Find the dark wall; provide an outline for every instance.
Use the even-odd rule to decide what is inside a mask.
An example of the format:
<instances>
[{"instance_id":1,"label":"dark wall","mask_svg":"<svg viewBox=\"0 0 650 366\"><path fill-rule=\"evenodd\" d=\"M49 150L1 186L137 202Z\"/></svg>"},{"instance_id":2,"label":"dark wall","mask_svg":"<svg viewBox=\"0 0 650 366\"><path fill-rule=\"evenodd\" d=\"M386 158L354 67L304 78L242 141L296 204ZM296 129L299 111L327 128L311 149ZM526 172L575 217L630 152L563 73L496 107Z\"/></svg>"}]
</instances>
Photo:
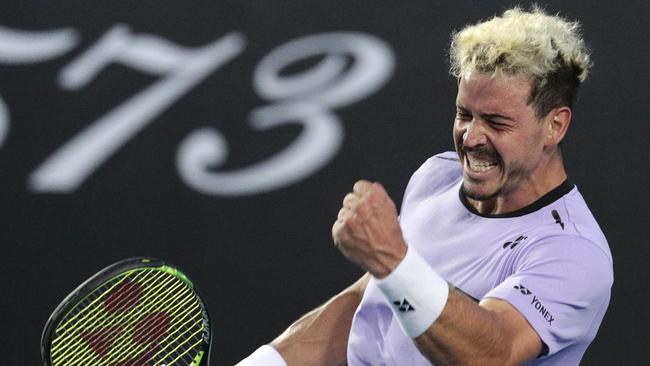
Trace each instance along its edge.
<instances>
[{"instance_id":1,"label":"dark wall","mask_svg":"<svg viewBox=\"0 0 650 366\"><path fill-rule=\"evenodd\" d=\"M202 291L212 312L215 341L212 365L231 365L282 331L290 322L357 279L363 272L345 260L331 244L330 229L342 198L357 178L382 181L398 204L410 174L431 154L452 148L451 132L456 84L447 74L446 51L450 31L502 11L515 2L443 1L121 1L2 1L0 5L0 242L4 249L1 287L2 345L9 365L38 365L40 331L52 310L66 294L92 273L121 258L144 255L163 258L185 269ZM648 48L647 1L620 2L565 1L544 2L549 10L583 21L585 36L593 48L594 70L582 90L564 150L568 172L583 193L609 240L616 265L612 302L599 333L582 363L589 365L647 363L650 319L647 314L650 247L646 234L648 218Z\"/></svg>"}]
</instances>

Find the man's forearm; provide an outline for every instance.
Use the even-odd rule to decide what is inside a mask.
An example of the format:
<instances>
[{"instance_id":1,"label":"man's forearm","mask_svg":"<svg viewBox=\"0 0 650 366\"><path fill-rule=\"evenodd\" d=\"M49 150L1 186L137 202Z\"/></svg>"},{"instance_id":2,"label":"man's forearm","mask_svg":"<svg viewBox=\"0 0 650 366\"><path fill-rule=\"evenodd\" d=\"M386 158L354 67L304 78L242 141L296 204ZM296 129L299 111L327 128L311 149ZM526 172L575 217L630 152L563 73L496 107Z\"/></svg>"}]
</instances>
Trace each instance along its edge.
<instances>
[{"instance_id":1,"label":"man's forearm","mask_svg":"<svg viewBox=\"0 0 650 366\"><path fill-rule=\"evenodd\" d=\"M414 340L421 352L436 365L507 365L520 364L524 360L536 356L540 350L535 354L527 344L535 340L517 336L522 334L511 321L506 321L505 317L513 317L512 313L499 310L502 303L492 300L488 305L489 309L484 306L480 306L459 291L451 288L445 309L438 319L421 335Z\"/></svg>"},{"instance_id":2,"label":"man's forearm","mask_svg":"<svg viewBox=\"0 0 650 366\"><path fill-rule=\"evenodd\" d=\"M346 359L347 343L354 313L360 302L369 278L368 274L350 287L334 297L324 304L308 313L299 319L270 344L282 355L288 366L315 365L345 365Z\"/></svg>"}]
</instances>

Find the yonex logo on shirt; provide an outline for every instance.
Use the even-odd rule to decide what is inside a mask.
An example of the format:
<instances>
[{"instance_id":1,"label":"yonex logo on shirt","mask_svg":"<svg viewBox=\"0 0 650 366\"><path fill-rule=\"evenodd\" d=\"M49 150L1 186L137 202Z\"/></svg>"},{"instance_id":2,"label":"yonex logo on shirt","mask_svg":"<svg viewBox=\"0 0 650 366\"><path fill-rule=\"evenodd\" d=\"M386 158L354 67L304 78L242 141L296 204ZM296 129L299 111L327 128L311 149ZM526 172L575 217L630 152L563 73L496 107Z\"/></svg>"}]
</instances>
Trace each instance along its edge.
<instances>
[{"instance_id":1,"label":"yonex logo on shirt","mask_svg":"<svg viewBox=\"0 0 650 366\"><path fill-rule=\"evenodd\" d=\"M510 246L510 249L513 249L519 244L523 241L527 239L527 237L522 235L521 235L514 240L515 241L510 241L506 242L503 246L504 249Z\"/></svg>"},{"instance_id":2,"label":"yonex logo on shirt","mask_svg":"<svg viewBox=\"0 0 650 366\"><path fill-rule=\"evenodd\" d=\"M540 313L549 324L552 325L552 323L555 319L548 309L539 301L541 300L534 295L531 303ZM522 294L527 296L533 293L528 289L522 285L515 285L513 287L521 292Z\"/></svg>"},{"instance_id":3,"label":"yonex logo on shirt","mask_svg":"<svg viewBox=\"0 0 650 366\"><path fill-rule=\"evenodd\" d=\"M530 303L534 305L534 306L543 316L546 321L551 325L553 324L551 324L554 319L554 318L550 313L541 303L538 298L534 295L533 296L533 301Z\"/></svg>"},{"instance_id":4,"label":"yonex logo on shirt","mask_svg":"<svg viewBox=\"0 0 650 366\"><path fill-rule=\"evenodd\" d=\"M529 295L533 293L522 285L517 285L513 288L520 290L520 292L524 295Z\"/></svg>"}]
</instances>

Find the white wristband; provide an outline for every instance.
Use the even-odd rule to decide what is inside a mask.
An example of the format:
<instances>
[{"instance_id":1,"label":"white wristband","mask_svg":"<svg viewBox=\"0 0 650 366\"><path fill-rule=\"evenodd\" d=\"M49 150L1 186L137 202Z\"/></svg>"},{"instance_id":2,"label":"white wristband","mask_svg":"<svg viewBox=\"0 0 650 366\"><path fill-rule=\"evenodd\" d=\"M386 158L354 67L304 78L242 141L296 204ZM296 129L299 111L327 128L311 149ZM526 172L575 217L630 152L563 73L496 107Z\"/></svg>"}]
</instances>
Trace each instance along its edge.
<instances>
[{"instance_id":1,"label":"white wristband","mask_svg":"<svg viewBox=\"0 0 650 366\"><path fill-rule=\"evenodd\" d=\"M442 312L447 302L449 291L448 283L430 267L414 248L409 247L405 257L399 264L394 271L384 278L376 280L377 285L387 299L390 307L398 320L405 334L412 338L419 336L437 319Z\"/></svg>"},{"instance_id":2,"label":"white wristband","mask_svg":"<svg viewBox=\"0 0 650 366\"><path fill-rule=\"evenodd\" d=\"M254 352L246 358L241 361L234 366L288 366L282 357L276 349L268 345L264 345L259 348Z\"/></svg>"}]
</instances>

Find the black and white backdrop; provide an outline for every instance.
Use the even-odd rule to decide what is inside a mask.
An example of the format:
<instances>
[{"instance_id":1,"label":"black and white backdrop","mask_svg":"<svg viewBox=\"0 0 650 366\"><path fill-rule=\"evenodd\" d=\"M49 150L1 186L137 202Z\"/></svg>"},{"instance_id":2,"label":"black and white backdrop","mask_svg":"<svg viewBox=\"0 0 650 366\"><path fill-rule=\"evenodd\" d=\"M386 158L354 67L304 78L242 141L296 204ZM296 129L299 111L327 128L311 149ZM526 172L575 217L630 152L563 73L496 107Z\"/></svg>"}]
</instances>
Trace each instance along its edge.
<instances>
[{"instance_id":1,"label":"black and white backdrop","mask_svg":"<svg viewBox=\"0 0 650 366\"><path fill-rule=\"evenodd\" d=\"M382 181L398 204L410 174L430 155L452 148L451 129L454 112L455 82L447 73L447 44L451 31L501 12L516 2L442 1L197 1L143 0L130 2L5 0L0 3L0 211L2 347L7 365L39 365L40 330L57 303L82 280L115 260L142 255L159 257L184 268L199 286L213 315L214 353L212 365L232 365L260 345L271 340L297 317L330 297L363 274L333 248L329 231L343 196L358 178ZM647 363L650 318L647 313L650 246L646 233L648 221L648 43L648 2L638 0L622 2L564 1L539 2L550 11L581 20L594 56L593 72L583 88L563 151L571 179L578 185L610 241L615 263L613 298L600 332L584 359L584 365L641 364Z\"/></svg>"}]
</instances>

